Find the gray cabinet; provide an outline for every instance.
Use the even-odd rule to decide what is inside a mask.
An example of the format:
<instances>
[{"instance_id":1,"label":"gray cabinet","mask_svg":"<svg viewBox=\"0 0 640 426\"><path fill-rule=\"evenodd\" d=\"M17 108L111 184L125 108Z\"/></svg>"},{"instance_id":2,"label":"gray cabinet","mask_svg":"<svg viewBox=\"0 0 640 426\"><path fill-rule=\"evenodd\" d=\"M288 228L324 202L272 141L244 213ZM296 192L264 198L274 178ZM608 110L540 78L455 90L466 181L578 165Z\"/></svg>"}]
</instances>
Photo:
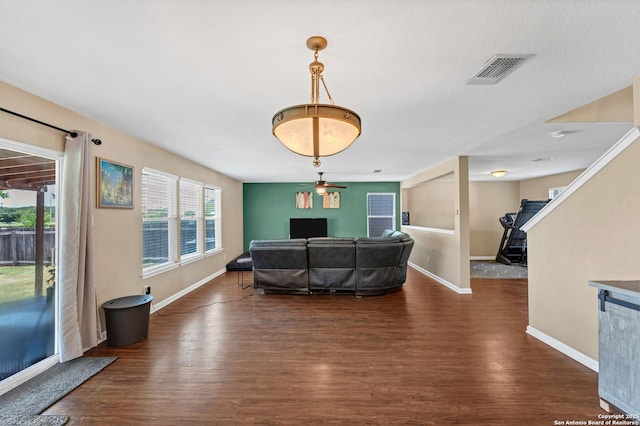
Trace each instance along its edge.
<instances>
[{"instance_id":1,"label":"gray cabinet","mask_svg":"<svg viewBox=\"0 0 640 426\"><path fill-rule=\"evenodd\" d=\"M599 308L599 382L598 389L600 398L605 401L602 405L606 410L608 403L629 414L635 414L640 413L640 281L590 281L589 285L598 288Z\"/></svg>"}]
</instances>

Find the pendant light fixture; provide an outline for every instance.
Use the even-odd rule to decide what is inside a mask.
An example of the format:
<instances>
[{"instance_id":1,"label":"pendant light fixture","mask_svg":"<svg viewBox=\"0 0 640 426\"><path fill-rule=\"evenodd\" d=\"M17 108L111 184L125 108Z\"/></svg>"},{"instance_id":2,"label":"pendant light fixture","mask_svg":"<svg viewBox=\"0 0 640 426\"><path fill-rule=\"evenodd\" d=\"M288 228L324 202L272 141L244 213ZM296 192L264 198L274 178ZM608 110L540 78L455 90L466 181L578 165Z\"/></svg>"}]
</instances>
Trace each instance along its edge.
<instances>
[{"instance_id":1,"label":"pendant light fixture","mask_svg":"<svg viewBox=\"0 0 640 426\"><path fill-rule=\"evenodd\" d=\"M359 115L351 110L335 105L324 80L323 75L324 65L318 61L318 52L327 47L327 40L319 35L308 38L306 46L314 52L314 60L309 66L311 74L311 103L293 106L280 110L272 118L272 131L275 137L286 147L297 154L314 158L313 165L318 168L321 164L320 158L338 153L350 146L361 133L361 123ZM324 104L319 103L319 95L321 81L330 103Z\"/></svg>"}]
</instances>

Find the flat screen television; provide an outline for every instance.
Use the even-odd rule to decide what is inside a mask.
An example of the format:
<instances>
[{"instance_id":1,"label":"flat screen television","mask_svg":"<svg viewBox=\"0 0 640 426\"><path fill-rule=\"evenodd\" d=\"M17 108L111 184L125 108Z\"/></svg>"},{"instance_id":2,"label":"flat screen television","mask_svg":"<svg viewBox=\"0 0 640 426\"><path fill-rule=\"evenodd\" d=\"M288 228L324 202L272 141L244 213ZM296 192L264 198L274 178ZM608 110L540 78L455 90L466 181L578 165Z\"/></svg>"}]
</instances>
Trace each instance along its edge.
<instances>
[{"instance_id":1,"label":"flat screen television","mask_svg":"<svg viewBox=\"0 0 640 426\"><path fill-rule=\"evenodd\" d=\"M290 218L290 239L298 238L327 237L327 218Z\"/></svg>"}]
</instances>

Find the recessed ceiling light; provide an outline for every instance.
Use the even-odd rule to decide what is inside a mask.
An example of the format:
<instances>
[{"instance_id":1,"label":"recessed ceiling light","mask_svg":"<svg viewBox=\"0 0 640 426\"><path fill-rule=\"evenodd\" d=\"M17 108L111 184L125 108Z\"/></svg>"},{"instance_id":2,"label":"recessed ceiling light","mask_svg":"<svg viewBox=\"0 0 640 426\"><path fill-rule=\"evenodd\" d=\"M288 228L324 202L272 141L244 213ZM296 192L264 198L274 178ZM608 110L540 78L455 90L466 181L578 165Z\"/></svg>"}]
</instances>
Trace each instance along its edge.
<instances>
[{"instance_id":1,"label":"recessed ceiling light","mask_svg":"<svg viewBox=\"0 0 640 426\"><path fill-rule=\"evenodd\" d=\"M550 135L553 138L561 138L565 136L566 134L566 132L562 131L553 131L555 132L551 132Z\"/></svg>"}]
</instances>

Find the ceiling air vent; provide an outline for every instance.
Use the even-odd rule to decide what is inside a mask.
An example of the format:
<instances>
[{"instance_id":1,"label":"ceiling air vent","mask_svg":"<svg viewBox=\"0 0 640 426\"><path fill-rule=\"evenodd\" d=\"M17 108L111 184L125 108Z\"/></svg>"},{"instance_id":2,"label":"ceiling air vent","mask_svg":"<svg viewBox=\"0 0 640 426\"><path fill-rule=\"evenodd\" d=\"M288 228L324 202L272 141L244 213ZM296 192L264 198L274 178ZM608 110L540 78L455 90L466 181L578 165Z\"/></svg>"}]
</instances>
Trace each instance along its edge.
<instances>
[{"instance_id":1,"label":"ceiling air vent","mask_svg":"<svg viewBox=\"0 0 640 426\"><path fill-rule=\"evenodd\" d=\"M472 78L468 80L466 84L471 85L487 85L496 84L529 59L535 55L531 54L523 54L519 55L515 54L497 54L488 61L483 66Z\"/></svg>"}]
</instances>

